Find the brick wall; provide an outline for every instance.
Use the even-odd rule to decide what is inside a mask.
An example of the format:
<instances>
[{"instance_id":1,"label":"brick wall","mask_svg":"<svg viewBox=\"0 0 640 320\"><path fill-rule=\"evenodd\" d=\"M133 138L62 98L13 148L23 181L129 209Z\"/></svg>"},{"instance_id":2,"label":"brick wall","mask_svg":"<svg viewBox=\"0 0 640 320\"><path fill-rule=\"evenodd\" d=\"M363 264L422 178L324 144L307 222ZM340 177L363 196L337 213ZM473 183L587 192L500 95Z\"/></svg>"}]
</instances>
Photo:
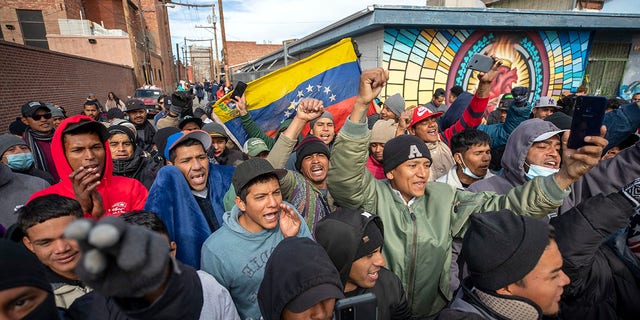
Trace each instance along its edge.
<instances>
[{"instance_id":1,"label":"brick wall","mask_svg":"<svg viewBox=\"0 0 640 320\"><path fill-rule=\"evenodd\" d=\"M258 44L254 42L242 41L227 41L227 49L229 56L228 62L229 66L233 66L251 61L266 55L274 51L282 49L282 45Z\"/></svg>"},{"instance_id":2,"label":"brick wall","mask_svg":"<svg viewBox=\"0 0 640 320\"><path fill-rule=\"evenodd\" d=\"M51 51L12 43L0 40L0 87L0 133L8 132L8 126L20 113L20 106L30 100L38 100L48 102L57 103L64 107L68 115L74 115L79 113L88 93L93 92L101 102L105 103L108 92L112 91L125 101L128 95L133 95L135 89L133 72L131 68Z\"/></svg>"}]
</instances>

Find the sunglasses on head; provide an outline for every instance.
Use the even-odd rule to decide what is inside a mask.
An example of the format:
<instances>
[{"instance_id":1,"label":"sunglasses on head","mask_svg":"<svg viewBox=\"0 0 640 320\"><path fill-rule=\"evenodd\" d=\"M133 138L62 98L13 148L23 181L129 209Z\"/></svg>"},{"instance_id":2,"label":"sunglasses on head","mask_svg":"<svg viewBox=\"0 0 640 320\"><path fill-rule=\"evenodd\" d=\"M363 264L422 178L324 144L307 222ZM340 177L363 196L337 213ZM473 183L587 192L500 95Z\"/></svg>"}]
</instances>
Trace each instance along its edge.
<instances>
[{"instance_id":1,"label":"sunglasses on head","mask_svg":"<svg viewBox=\"0 0 640 320\"><path fill-rule=\"evenodd\" d=\"M31 118L36 121L38 121L42 118L44 117L44 119L50 119L52 118L52 114L50 113L45 113L47 114L37 115L32 115Z\"/></svg>"}]
</instances>

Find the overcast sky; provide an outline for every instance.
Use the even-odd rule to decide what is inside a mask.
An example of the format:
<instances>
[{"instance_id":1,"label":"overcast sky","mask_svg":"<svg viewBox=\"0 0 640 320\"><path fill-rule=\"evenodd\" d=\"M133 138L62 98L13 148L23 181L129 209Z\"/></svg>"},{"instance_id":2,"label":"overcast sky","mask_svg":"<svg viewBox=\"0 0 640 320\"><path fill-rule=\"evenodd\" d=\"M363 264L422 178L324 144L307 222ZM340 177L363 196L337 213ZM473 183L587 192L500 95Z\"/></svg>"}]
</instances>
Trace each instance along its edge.
<instances>
[{"instance_id":1,"label":"overcast sky","mask_svg":"<svg viewBox=\"0 0 640 320\"><path fill-rule=\"evenodd\" d=\"M223 9L227 41L254 41L258 43L281 44L284 39L299 39L361 10L372 4L391 5L407 5L424 6L427 0L223 0ZM168 8L173 47L174 52L176 41L182 46L185 36L189 39L213 39L213 34L206 29L194 27L197 25L209 25L207 17L212 14L211 8L191 8L177 5L173 8ZM175 0L175 2L194 4L216 4L216 15L219 15L217 0ZM218 24L218 43L221 43L220 29ZM208 42L194 43L208 47ZM188 46L195 42L187 42Z\"/></svg>"}]
</instances>

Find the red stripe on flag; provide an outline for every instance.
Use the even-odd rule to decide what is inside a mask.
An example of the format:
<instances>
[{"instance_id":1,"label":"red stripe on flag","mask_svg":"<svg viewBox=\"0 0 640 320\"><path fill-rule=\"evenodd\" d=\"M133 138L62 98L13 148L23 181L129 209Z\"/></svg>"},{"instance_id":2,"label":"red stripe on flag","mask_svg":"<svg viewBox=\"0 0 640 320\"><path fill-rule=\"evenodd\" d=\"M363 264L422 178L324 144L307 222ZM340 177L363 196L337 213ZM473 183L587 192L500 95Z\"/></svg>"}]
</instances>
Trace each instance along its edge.
<instances>
[{"instance_id":1,"label":"red stripe on flag","mask_svg":"<svg viewBox=\"0 0 640 320\"><path fill-rule=\"evenodd\" d=\"M347 118L351 113L356 97L349 98L325 108L325 110L329 112L333 115L334 119L334 127L336 134L344 124ZM308 135L310 129L309 124L306 124L302 132L304 136Z\"/></svg>"}]
</instances>

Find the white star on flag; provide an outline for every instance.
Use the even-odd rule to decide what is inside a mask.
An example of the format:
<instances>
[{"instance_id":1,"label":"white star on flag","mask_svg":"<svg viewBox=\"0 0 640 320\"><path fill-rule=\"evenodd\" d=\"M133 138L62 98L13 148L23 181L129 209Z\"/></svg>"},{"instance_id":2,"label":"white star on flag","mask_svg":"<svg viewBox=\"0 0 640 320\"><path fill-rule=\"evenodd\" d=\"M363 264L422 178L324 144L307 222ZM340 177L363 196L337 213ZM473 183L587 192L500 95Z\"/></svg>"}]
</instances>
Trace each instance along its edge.
<instances>
[{"instance_id":1,"label":"white star on flag","mask_svg":"<svg viewBox=\"0 0 640 320\"><path fill-rule=\"evenodd\" d=\"M310 84L309 84L306 89L308 93L309 92L313 92L313 86Z\"/></svg>"},{"instance_id":2,"label":"white star on flag","mask_svg":"<svg viewBox=\"0 0 640 320\"><path fill-rule=\"evenodd\" d=\"M302 90L299 90L297 94L297 97L304 97L304 94Z\"/></svg>"},{"instance_id":3,"label":"white star on flag","mask_svg":"<svg viewBox=\"0 0 640 320\"><path fill-rule=\"evenodd\" d=\"M325 87L324 92L325 94L329 94L331 91L330 86L326 86L328 87Z\"/></svg>"},{"instance_id":4,"label":"white star on flag","mask_svg":"<svg viewBox=\"0 0 640 320\"><path fill-rule=\"evenodd\" d=\"M333 102L336 100L336 95L334 94L332 94L329 98L330 101Z\"/></svg>"}]
</instances>

